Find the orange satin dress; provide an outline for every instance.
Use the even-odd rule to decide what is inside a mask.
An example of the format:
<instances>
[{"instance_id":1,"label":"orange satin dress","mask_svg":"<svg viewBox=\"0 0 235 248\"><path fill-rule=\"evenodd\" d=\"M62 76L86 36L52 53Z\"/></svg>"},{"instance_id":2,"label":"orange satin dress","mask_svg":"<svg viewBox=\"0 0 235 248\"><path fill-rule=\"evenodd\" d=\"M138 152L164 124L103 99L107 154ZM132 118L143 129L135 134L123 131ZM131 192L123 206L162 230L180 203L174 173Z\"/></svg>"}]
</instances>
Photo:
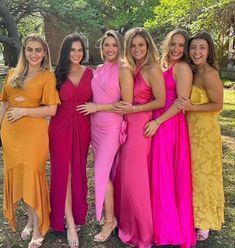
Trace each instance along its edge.
<instances>
[{"instance_id":1,"label":"orange satin dress","mask_svg":"<svg viewBox=\"0 0 235 248\"><path fill-rule=\"evenodd\" d=\"M0 101L7 101L9 104L1 126L1 135L3 147L4 175L4 204L3 208L4 216L8 219L13 232L16 228L15 211L17 206L17 202L22 199L27 204L34 208L39 218L39 230L43 235L48 231L50 224L49 218L50 208L47 181L45 168L48 157L49 146L48 135L48 120L45 118L38 118L26 116L12 123L7 120L7 113L9 108L14 107L22 107L27 108L39 107L45 105L54 105L60 102L55 86L56 80L53 72L47 71L41 71L30 80L26 84L22 89L14 88L8 83L14 75L14 69L7 74L0 97Z\"/></svg>"}]
</instances>

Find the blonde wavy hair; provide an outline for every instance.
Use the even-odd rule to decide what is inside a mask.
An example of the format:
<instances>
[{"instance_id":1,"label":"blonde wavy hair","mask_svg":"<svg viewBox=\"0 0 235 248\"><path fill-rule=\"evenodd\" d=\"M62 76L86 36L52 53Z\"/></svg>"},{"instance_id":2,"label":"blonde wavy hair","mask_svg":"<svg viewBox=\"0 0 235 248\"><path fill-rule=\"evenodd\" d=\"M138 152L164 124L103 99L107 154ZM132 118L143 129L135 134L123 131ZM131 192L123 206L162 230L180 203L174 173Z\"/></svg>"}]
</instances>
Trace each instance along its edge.
<instances>
[{"instance_id":1,"label":"blonde wavy hair","mask_svg":"<svg viewBox=\"0 0 235 248\"><path fill-rule=\"evenodd\" d=\"M131 45L133 38L135 38L137 36L144 38L147 44L147 53L144 61L142 65L143 66L148 65L152 63L159 63L159 53L156 45L153 39L146 29L138 27L137 27L135 28L129 29L125 35L124 42L124 52L126 61L129 66L132 70L133 71L136 66L136 62L131 53Z\"/></svg>"},{"instance_id":2,"label":"blonde wavy hair","mask_svg":"<svg viewBox=\"0 0 235 248\"><path fill-rule=\"evenodd\" d=\"M180 59L181 61L185 61L188 62L189 60L188 50L187 48L188 46L189 36L186 30L177 28L179 29L175 29L169 33L167 35L164 41L163 40L162 50L161 67L165 69L169 67L169 57L171 41L173 36L178 34L183 36L185 40L184 49L184 53L182 57Z\"/></svg>"},{"instance_id":3,"label":"blonde wavy hair","mask_svg":"<svg viewBox=\"0 0 235 248\"><path fill-rule=\"evenodd\" d=\"M123 43L123 39L121 35L117 32L113 30L109 30L105 32L101 39L100 46L100 51L102 60L105 61L106 58L105 57L103 53L103 46L106 39L106 38L111 37L112 37L116 40L118 47L118 56L120 63L123 57L124 50Z\"/></svg>"},{"instance_id":4,"label":"blonde wavy hair","mask_svg":"<svg viewBox=\"0 0 235 248\"><path fill-rule=\"evenodd\" d=\"M51 62L50 53L48 45L46 41L42 36L35 34L30 34L25 38L23 43L22 46L18 62L16 67L14 70L14 76L9 82L12 87L21 89L23 86L25 78L28 72L29 63L28 62L25 55L25 50L28 42L32 41L36 41L40 43L45 51L45 55L41 63L41 70L51 70Z\"/></svg>"}]
</instances>

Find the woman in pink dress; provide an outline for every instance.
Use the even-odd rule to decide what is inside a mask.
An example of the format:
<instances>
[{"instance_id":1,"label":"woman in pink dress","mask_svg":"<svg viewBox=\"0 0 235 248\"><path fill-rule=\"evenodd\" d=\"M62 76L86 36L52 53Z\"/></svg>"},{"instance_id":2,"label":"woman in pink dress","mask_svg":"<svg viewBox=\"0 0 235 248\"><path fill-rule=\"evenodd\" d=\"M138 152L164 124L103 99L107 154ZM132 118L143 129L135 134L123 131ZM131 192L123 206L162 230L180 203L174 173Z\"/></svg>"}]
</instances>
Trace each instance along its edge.
<instances>
[{"instance_id":1,"label":"woman in pink dress","mask_svg":"<svg viewBox=\"0 0 235 248\"><path fill-rule=\"evenodd\" d=\"M183 30L177 29L168 34L164 42L163 47L162 68L163 66L166 89L166 103L164 108L154 111L154 119L146 125L146 134L150 136L154 135L152 145L151 188L151 196L153 215L154 239L154 243L158 245L181 245L181 247L189 247L195 245L195 236L193 219L191 173L190 148L189 139L185 116L183 112L174 106L174 102L177 97L189 97L191 91L192 81L192 72L190 67L186 62L186 49L188 38L187 32Z\"/></svg>"},{"instance_id":2,"label":"woman in pink dress","mask_svg":"<svg viewBox=\"0 0 235 248\"><path fill-rule=\"evenodd\" d=\"M81 63L85 57L85 46L83 40L76 34L70 34L64 40L62 44L58 64L55 69L55 71L61 104L58 108L57 114L51 120L49 128L50 145L51 167L51 181L50 192L51 212L50 219L52 229L56 231L64 231L64 216L66 220L67 232L67 237L70 248L78 247L79 243L76 225L80 225L85 224L88 207L87 202L87 185L86 166L88 151L90 140L90 121L89 116L85 116L76 110L77 106L91 100L92 94L91 88L92 70L81 65Z\"/></svg>"},{"instance_id":3,"label":"woman in pink dress","mask_svg":"<svg viewBox=\"0 0 235 248\"><path fill-rule=\"evenodd\" d=\"M101 55L105 63L97 68L92 79L92 85L93 99L92 103L88 103L80 106L81 112L85 114L91 114L91 132L92 136L91 139L94 156L95 178L96 215L97 220L101 219L103 204L104 206L104 224L100 233L96 235L94 240L98 242L105 242L117 225L117 221L114 215L113 184L110 178L110 174L114 164L115 158L120 146L120 136L124 124L122 115L112 112L113 108L113 104L117 102L121 99L132 103L133 93L133 77L129 69L121 64L121 58L123 51L122 47L123 47L121 36L114 31L107 31L104 35L101 41Z\"/></svg>"},{"instance_id":4,"label":"woman in pink dress","mask_svg":"<svg viewBox=\"0 0 235 248\"><path fill-rule=\"evenodd\" d=\"M142 28L133 28L127 32L125 39L125 53L127 61L134 74L134 99L133 104L122 102L116 105L116 112L126 114L127 124L127 139L121 150L119 162L115 179L115 207L118 219L119 235L120 239L126 244L142 248L151 248L153 241L153 231L152 216L150 196L150 158L151 138L144 135L145 126L152 118L152 110L163 107L165 103L165 92L164 79L158 61L158 52L153 40L147 31Z\"/></svg>"}]
</instances>

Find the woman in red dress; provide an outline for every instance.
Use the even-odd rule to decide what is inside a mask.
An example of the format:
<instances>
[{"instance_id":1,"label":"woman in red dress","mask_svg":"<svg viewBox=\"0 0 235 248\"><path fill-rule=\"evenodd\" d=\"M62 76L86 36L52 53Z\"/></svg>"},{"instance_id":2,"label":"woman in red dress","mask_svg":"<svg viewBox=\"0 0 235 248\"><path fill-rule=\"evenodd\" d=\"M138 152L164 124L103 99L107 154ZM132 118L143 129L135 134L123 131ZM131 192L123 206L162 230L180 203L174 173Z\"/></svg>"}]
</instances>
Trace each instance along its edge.
<instances>
[{"instance_id":1,"label":"woman in red dress","mask_svg":"<svg viewBox=\"0 0 235 248\"><path fill-rule=\"evenodd\" d=\"M90 139L90 121L89 116L85 116L77 111L77 106L91 100L92 93L91 89L92 69L82 66L81 63L85 57L85 48L83 40L76 34L70 34L64 40L62 44L58 64L55 69L55 71L61 104L58 109L57 114L52 119L49 127L51 166L51 184L50 191L51 213L50 217L52 229L56 231L64 231L64 216L66 220L68 242L70 247L74 248L79 246L79 242L76 225L85 224L88 209L87 200L87 186L86 165Z\"/></svg>"}]
</instances>

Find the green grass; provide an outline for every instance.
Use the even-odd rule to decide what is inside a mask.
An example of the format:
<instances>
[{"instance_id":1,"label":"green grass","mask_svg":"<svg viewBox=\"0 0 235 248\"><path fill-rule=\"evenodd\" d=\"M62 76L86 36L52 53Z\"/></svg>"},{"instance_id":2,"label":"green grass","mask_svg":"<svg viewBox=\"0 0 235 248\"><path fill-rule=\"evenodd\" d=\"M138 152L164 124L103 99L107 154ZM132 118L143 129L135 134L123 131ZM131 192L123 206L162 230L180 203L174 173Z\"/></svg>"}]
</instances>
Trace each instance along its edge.
<instances>
[{"instance_id":1,"label":"green grass","mask_svg":"<svg viewBox=\"0 0 235 248\"><path fill-rule=\"evenodd\" d=\"M235 81L229 80L224 79L223 82L224 87L227 88L233 88L234 90L235 86Z\"/></svg>"}]
</instances>

